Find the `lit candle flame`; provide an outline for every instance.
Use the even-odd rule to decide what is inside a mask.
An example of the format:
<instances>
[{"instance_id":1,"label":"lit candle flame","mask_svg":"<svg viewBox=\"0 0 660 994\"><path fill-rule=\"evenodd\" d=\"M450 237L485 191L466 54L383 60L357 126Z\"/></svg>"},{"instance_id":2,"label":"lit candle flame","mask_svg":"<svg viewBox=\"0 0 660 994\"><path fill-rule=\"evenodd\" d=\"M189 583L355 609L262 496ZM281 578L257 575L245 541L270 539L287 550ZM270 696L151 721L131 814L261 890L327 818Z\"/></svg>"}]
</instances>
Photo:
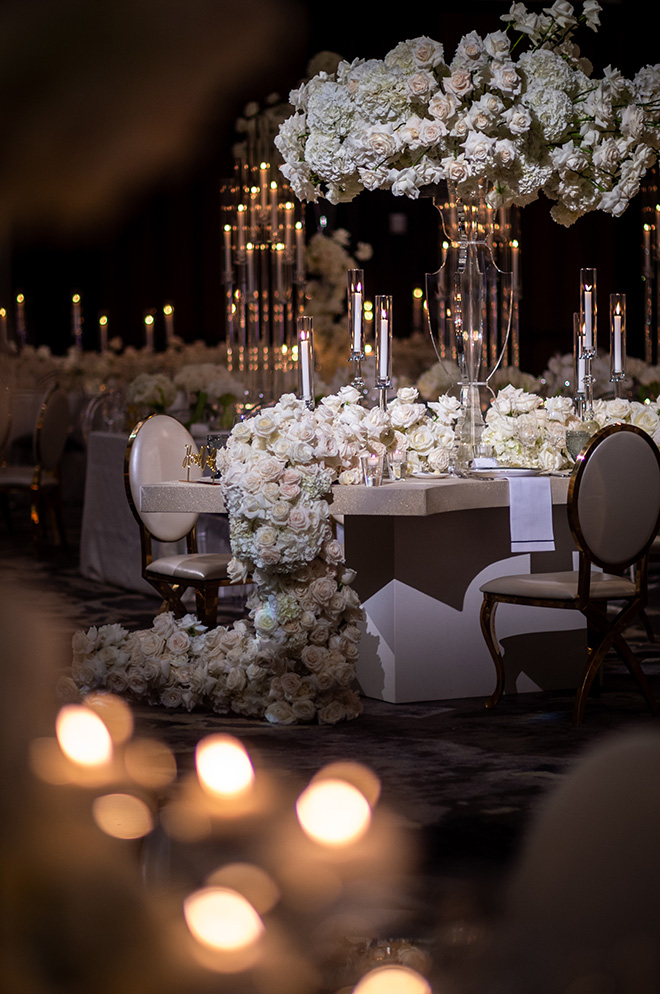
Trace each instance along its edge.
<instances>
[{"instance_id":1,"label":"lit candle flame","mask_svg":"<svg viewBox=\"0 0 660 994\"><path fill-rule=\"evenodd\" d=\"M342 780L326 779L312 782L299 797L296 806L297 816L302 828L311 839L322 845L335 848L349 845L357 841L366 833L371 821L371 808L365 797L356 787Z\"/></svg>"},{"instance_id":2,"label":"lit candle flame","mask_svg":"<svg viewBox=\"0 0 660 994\"><path fill-rule=\"evenodd\" d=\"M56 721L56 734L61 749L70 760L79 765L86 767L98 767L109 763L112 758L113 750L111 737L105 724L99 716L83 705L67 705L59 711Z\"/></svg>"},{"instance_id":3,"label":"lit candle flame","mask_svg":"<svg viewBox=\"0 0 660 994\"><path fill-rule=\"evenodd\" d=\"M264 929L261 919L250 903L240 894L227 888L219 887L208 887L195 892L187 897L184 903L184 916L189 929L198 941L211 949L223 952L231 952L244 949L256 943L263 933Z\"/></svg>"},{"instance_id":4,"label":"lit candle flame","mask_svg":"<svg viewBox=\"0 0 660 994\"><path fill-rule=\"evenodd\" d=\"M201 785L209 794L224 797L237 796L249 790L254 780L254 769L245 748L237 739L227 735L215 735L207 737L198 743L196 750L196 765L198 778Z\"/></svg>"}]
</instances>

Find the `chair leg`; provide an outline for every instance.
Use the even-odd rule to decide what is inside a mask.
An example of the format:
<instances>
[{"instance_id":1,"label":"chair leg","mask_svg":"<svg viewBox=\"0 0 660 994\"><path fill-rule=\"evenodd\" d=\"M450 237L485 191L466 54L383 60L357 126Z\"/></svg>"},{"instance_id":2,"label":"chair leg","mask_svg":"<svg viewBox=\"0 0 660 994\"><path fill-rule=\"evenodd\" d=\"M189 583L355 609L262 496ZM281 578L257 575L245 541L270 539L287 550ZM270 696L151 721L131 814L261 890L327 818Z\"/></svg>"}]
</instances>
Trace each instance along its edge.
<instances>
[{"instance_id":1,"label":"chair leg","mask_svg":"<svg viewBox=\"0 0 660 994\"><path fill-rule=\"evenodd\" d=\"M655 634L652 627L646 611L642 610L639 616L645 630L648 641L651 643L655 642Z\"/></svg>"},{"instance_id":2,"label":"chair leg","mask_svg":"<svg viewBox=\"0 0 660 994\"><path fill-rule=\"evenodd\" d=\"M163 600L161 605L158 610L157 615L168 611L173 613L175 617L179 618L184 616L188 612L181 598L187 587L181 585L159 580L143 574L144 578L153 586Z\"/></svg>"},{"instance_id":3,"label":"chair leg","mask_svg":"<svg viewBox=\"0 0 660 994\"><path fill-rule=\"evenodd\" d=\"M574 710L574 722L577 726L582 722L587 698L594 679L601 667L608 652L613 646L621 656L641 690L652 713L657 714L657 706L649 683L638 661L621 635L639 612L638 605L631 604L622 609L610 624L605 611L593 609L585 613L588 625L592 630L604 633L599 645L590 649L588 662L576 698Z\"/></svg>"},{"instance_id":4,"label":"chair leg","mask_svg":"<svg viewBox=\"0 0 660 994\"><path fill-rule=\"evenodd\" d=\"M504 666L499 644L496 637L494 623L498 601L494 600L487 595L485 595L482 605L480 617L481 630L494 663L496 671L496 686L494 692L485 702L485 708L492 708L496 706L502 695L504 687Z\"/></svg>"},{"instance_id":5,"label":"chair leg","mask_svg":"<svg viewBox=\"0 0 660 994\"><path fill-rule=\"evenodd\" d=\"M209 628L213 628L217 627L218 613L218 587L211 584L207 584L202 588L197 588L195 592L196 596L197 614L200 621Z\"/></svg>"},{"instance_id":6,"label":"chair leg","mask_svg":"<svg viewBox=\"0 0 660 994\"><path fill-rule=\"evenodd\" d=\"M637 658L623 638L624 637L618 636L615 640L617 650L624 661L629 671L635 680L652 714L658 715L659 709L650 684L646 675Z\"/></svg>"}]
</instances>

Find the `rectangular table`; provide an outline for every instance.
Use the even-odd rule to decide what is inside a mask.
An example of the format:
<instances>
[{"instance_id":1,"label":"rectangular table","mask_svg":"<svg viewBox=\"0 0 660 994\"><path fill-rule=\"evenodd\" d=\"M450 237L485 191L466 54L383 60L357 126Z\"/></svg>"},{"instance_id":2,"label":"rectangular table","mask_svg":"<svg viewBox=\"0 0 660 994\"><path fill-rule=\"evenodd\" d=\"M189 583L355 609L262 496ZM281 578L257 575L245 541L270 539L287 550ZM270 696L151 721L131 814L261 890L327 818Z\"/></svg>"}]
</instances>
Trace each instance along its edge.
<instances>
[{"instance_id":1,"label":"rectangular table","mask_svg":"<svg viewBox=\"0 0 660 994\"><path fill-rule=\"evenodd\" d=\"M490 695L495 683L494 667L480 630L479 615L482 597L478 587L492 576L522 572L541 572L573 568L575 549L566 516L567 477L551 478L556 551L511 555L510 545L508 481L452 478L436 480L411 479L375 487L333 486L331 510L343 523L347 564L358 571L354 585L367 614L356 672L362 692L367 696L395 703L450 699ZM498 630L505 656L507 693L575 686L586 655L586 626L580 612L502 605L498 612ZM175 481L142 487L142 508L147 511L190 510L210 513L223 511L221 488L213 485Z\"/></svg>"}]
</instances>

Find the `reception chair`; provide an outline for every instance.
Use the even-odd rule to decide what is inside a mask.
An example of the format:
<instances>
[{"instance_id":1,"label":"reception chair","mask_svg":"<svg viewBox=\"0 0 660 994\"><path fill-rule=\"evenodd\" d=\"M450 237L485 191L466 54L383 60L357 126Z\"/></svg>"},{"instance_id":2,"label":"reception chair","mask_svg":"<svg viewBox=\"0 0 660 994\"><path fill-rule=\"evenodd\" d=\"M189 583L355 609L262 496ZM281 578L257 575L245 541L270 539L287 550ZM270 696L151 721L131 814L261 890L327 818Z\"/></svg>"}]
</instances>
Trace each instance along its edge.
<instances>
[{"instance_id":1,"label":"reception chair","mask_svg":"<svg viewBox=\"0 0 660 994\"><path fill-rule=\"evenodd\" d=\"M650 684L637 658L623 636L631 621L643 613L647 600L647 567L648 553L660 523L660 454L656 445L646 433L631 424L617 424L601 429L589 441L578 457L569 482L567 510L569 525L579 553L579 568L575 571L512 575L492 579L482 586L481 628L496 669L496 689L486 702L486 707L495 707L504 691L504 663L494 627L496 608L501 603L580 610L587 620L588 655L579 681L573 715L575 724L581 724L588 694L608 652L614 647L636 681L652 713L659 713ZM608 614L608 601L617 602L614 615Z\"/></svg>"},{"instance_id":2,"label":"reception chair","mask_svg":"<svg viewBox=\"0 0 660 994\"><path fill-rule=\"evenodd\" d=\"M131 433L126 450L124 480L129 505L140 528L142 575L164 599L160 611L170 610L179 618L189 611L182 602L183 593L190 588L195 590L196 612L199 620L209 628L217 625L219 588L230 583L227 567L232 555L221 553L198 553L196 534L197 512L143 512L140 508L140 487L144 485L183 478L183 461L188 444L197 455L197 448L191 435L181 423L167 415L155 414L137 424ZM187 552L153 558L152 541L177 542L186 539ZM190 479L202 476L202 469L194 464L190 469Z\"/></svg>"},{"instance_id":3,"label":"reception chair","mask_svg":"<svg viewBox=\"0 0 660 994\"><path fill-rule=\"evenodd\" d=\"M9 500L12 495L25 494L30 497L30 512L35 553L40 556L44 549L46 520L50 521L56 544L66 546L66 538L61 507L60 474L61 462L69 432L69 404L67 394L56 385L52 385L47 391L40 405L32 434L30 463L14 461L9 454L7 461L0 466L0 494L7 523L11 527Z\"/></svg>"}]
</instances>

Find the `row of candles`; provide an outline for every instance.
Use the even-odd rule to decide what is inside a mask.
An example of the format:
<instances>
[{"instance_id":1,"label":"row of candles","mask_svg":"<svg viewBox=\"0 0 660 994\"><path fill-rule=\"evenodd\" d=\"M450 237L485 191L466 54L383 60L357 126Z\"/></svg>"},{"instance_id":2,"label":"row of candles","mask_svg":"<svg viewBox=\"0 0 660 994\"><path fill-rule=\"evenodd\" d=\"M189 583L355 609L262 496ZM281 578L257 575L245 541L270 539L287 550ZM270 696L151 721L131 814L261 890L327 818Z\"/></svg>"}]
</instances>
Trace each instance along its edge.
<instances>
[{"instance_id":1,"label":"row of candles","mask_svg":"<svg viewBox=\"0 0 660 994\"><path fill-rule=\"evenodd\" d=\"M574 351L576 370L576 403L581 414L587 419L593 418L593 386L592 363L597 354L597 270L593 268L583 268L580 272L580 289L579 312L574 314ZM626 355L626 295L621 293L611 293L609 299L610 339L610 380L613 384L615 396L620 396L622 382L626 375L625 365Z\"/></svg>"},{"instance_id":2,"label":"row of candles","mask_svg":"<svg viewBox=\"0 0 660 994\"><path fill-rule=\"evenodd\" d=\"M81 293L73 292L71 299L71 337L76 349L83 350L83 327L84 323ZM15 325L16 329L16 343L20 349L27 345L27 327L25 313L25 293L19 292L16 297ZM159 311L155 308L146 310L143 317L144 329L144 347L150 351L154 350ZM175 337L174 324L174 305L168 301L162 308L162 319L166 346L171 345ZM98 332L97 347L101 353L108 351L109 317L106 311L98 314ZM8 352L9 345L8 310L4 307L0 307L0 352Z\"/></svg>"},{"instance_id":3,"label":"row of candles","mask_svg":"<svg viewBox=\"0 0 660 994\"><path fill-rule=\"evenodd\" d=\"M354 375L352 385L363 393L365 386L361 365L372 348L365 341L365 314L370 310L365 299L364 270L352 269L347 272L347 289L349 348L349 359L354 365ZM391 295L375 295L373 315L376 352L376 386L379 391L381 409L386 409L387 391L392 385L392 371L393 303ZM313 318L303 314L297 321L297 330L299 385L300 397L311 409L314 405L314 359Z\"/></svg>"}]
</instances>

